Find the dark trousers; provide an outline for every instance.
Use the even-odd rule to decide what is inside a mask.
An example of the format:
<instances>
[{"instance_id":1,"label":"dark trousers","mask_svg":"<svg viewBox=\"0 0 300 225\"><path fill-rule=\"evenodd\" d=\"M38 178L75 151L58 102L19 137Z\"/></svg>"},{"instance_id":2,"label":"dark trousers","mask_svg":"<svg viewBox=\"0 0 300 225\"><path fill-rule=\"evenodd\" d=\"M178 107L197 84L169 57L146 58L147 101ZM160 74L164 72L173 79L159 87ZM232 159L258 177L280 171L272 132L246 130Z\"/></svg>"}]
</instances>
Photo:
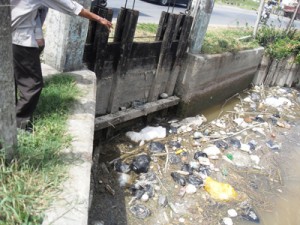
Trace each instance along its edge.
<instances>
[{"instance_id":1,"label":"dark trousers","mask_svg":"<svg viewBox=\"0 0 300 225\"><path fill-rule=\"evenodd\" d=\"M32 118L33 113L36 108L39 98L41 92L43 87L43 80L41 68L40 57L40 52L39 48L29 47L25 47L17 45L13 45L14 72L16 88L16 94L18 91L18 97L16 101L16 109L17 127L25 129L29 122Z\"/></svg>"}]
</instances>

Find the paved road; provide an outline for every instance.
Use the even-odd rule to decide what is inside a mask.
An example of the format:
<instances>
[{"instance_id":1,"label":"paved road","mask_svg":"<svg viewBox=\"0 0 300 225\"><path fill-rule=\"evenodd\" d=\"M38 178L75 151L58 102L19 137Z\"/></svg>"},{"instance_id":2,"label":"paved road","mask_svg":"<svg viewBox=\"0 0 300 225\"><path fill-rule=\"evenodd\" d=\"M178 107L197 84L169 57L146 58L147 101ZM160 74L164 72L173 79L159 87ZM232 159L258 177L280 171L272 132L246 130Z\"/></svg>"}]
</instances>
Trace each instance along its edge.
<instances>
[{"instance_id":1,"label":"paved road","mask_svg":"<svg viewBox=\"0 0 300 225\"><path fill-rule=\"evenodd\" d=\"M254 11L242 9L237 8L228 6L215 5L211 18L210 22L210 26L218 25L229 26L244 26L248 25L250 26L254 26L256 19L256 12ZM159 5L157 3L139 0L135 0L134 8L140 12L139 22L145 22L158 23L162 11L167 11L169 7ZM108 0L108 7L113 8L114 10L114 19L116 19L120 8L125 6L125 0L122 1ZM280 17L281 22L278 21L278 16L272 15L269 22L273 21L272 22L278 26L285 26L289 20L288 18ZM184 6L178 6L174 7L170 7L169 10L170 12L179 13L184 13L186 9ZM132 8L134 0L128 0L127 4L127 8ZM295 22L297 28L300 29L300 20Z\"/></svg>"}]
</instances>

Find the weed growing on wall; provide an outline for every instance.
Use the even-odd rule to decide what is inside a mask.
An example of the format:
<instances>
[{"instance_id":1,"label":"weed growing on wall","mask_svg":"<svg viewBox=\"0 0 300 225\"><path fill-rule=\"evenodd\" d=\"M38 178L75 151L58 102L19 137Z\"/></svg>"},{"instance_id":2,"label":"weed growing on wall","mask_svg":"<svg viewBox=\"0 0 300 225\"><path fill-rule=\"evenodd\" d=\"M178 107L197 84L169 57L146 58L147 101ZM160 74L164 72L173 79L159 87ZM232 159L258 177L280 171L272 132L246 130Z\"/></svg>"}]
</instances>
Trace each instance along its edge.
<instances>
[{"instance_id":1,"label":"weed growing on wall","mask_svg":"<svg viewBox=\"0 0 300 225\"><path fill-rule=\"evenodd\" d=\"M287 31L281 29L277 29L271 26L264 26L258 31L257 36L258 43L262 46L265 47L266 53L272 58L280 60L290 56L295 56L295 59L296 63L300 63L300 33L296 30L292 30L288 32L285 32Z\"/></svg>"}]
</instances>

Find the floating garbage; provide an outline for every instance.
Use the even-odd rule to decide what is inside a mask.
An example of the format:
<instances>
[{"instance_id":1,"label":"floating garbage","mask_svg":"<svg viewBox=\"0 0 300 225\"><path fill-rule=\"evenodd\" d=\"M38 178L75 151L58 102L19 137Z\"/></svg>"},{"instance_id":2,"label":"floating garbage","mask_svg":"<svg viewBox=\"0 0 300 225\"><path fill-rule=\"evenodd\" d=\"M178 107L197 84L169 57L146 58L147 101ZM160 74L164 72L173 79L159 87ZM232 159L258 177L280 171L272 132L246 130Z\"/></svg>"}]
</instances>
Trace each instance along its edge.
<instances>
[{"instance_id":1,"label":"floating garbage","mask_svg":"<svg viewBox=\"0 0 300 225\"><path fill-rule=\"evenodd\" d=\"M149 216L151 215L151 211L145 206L141 204L137 204L130 207L130 212L136 217L140 219L144 219Z\"/></svg>"},{"instance_id":2,"label":"floating garbage","mask_svg":"<svg viewBox=\"0 0 300 225\"><path fill-rule=\"evenodd\" d=\"M181 148L181 143L177 141L171 141L168 143L170 147Z\"/></svg>"},{"instance_id":3,"label":"floating garbage","mask_svg":"<svg viewBox=\"0 0 300 225\"><path fill-rule=\"evenodd\" d=\"M229 146L228 145L225 141L221 140L217 140L219 141L215 141L214 144L215 144L217 148L225 150L228 149Z\"/></svg>"},{"instance_id":4,"label":"floating garbage","mask_svg":"<svg viewBox=\"0 0 300 225\"><path fill-rule=\"evenodd\" d=\"M194 175L190 175L190 177L189 175L187 181L190 185L191 184L197 187L203 186L203 179L199 178L199 177Z\"/></svg>"},{"instance_id":5,"label":"floating garbage","mask_svg":"<svg viewBox=\"0 0 300 225\"><path fill-rule=\"evenodd\" d=\"M150 158L148 155L140 155L136 157L135 157L132 162L131 167L132 170L137 173L147 173L149 168L151 159Z\"/></svg>"},{"instance_id":6,"label":"floating garbage","mask_svg":"<svg viewBox=\"0 0 300 225\"><path fill-rule=\"evenodd\" d=\"M187 194L194 194L197 190L197 188L192 184L187 184L185 190Z\"/></svg>"},{"instance_id":7,"label":"floating garbage","mask_svg":"<svg viewBox=\"0 0 300 225\"><path fill-rule=\"evenodd\" d=\"M191 175L192 173L193 175L193 168L188 164L183 164L181 168L182 171L186 172Z\"/></svg>"},{"instance_id":8,"label":"floating garbage","mask_svg":"<svg viewBox=\"0 0 300 225\"><path fill-rule=\"evenodd\" d=\"M241 215L243 219L253 222L258 223L260 223L260 219L259 218L255 212L252 208L249 208L245 210L244 211Z\"/></svg>"},{"instance_id":9,"label":"floating garbage","mask_svg":"<svg viewBox=\"0 0 300 225\"><path fill-rule=\"evenodd\" d=\"M159 206L165 207L168 203L168 200L166 196L164 195L160 195L158 199L158 202Z\"/></svg>"},{"instance_id":10,"label":"floating garbage","mask_svg":"<svg viewBox=\"0 0 300 225\"><path fill-rule=\"evenodd\" d=\"M220 149L214 145L209 147L208 147L203 150L203 154L204 152L208 157L213 156L215 156L221 153Z\"/></svg>"},{"instance_id":11,"label":"floating garbage","mask_svg":"<svg viewBox=\"0 0 300 225\"><path fill-rule=\"evenodd\" d=\"M232 138L230 139L230 143L233 147L237 148L241 148L241 144L240 140L239 140L236 138Z\"/></svg>"},{"instance_id":12,"label":"floating garbage","mask_svg":"<svg viewBox=\"0 0 300 225\"><path fill-rule=\"evenodd\" d=\"M181 160L179 156L174 153L170 153L172 154L169 154L169 162L172 164L177 164L181 162Z\"/></svg>"},{"instance_id":13,"label":"floating garbage","mask_svg":"<svg viewBox=\"0 0 300 225\"><path fill-rule=\"evenodd\" d=\"M130 165L129 165L125 163L121 160L120 159L115 161L114 162L114 170L118 172L124 173L128 173L130 170Z\"/></svg>"},{"instance_id":14,"label":"floating garbage","mask_svg":"<svg viewBox=\"0 0 300 225\"><path fill-rule=\"evenodd\" d=\"M164 151L165 151L165 147L164 144L163 144L159 142L152 142L149 144L149 148L152 153L160 153Z\"/></svg>"},{"instance_id":15,"label":"floating garbage","mask_svg":"<svg viewBox=\"0 0 300 225\"><path fill-rule=\"evenodd\" d=\"M266 145L272 150L279 150L281 146L279 144L275 144L272 140L270 140L266 142Z\"/></svg>"},{"instance_id":16,"label":"floating garbage","mask_svg":"<svg viewBox=\"0 0 300 225\"><path fill-rule=\"evenodd\" d=\"M194 117L188 117L179 122L175 123L176 124L172 123L171 126L176 127L178 127L177 132L178 133L184 133L196 128L200 126L205 122L208 120L203 116L198 115Z\"/></svg>"},{"instance_id":17,"label":"floating garbage","mask_svg":"<svg viewBox=\"0 0 300 225\"><path fill-rule=\"evenodd\" d=\"M237 217L238 214L236 210L234 209L229 209L227 212L229 217Z\"/></svg>"},{"instance_id":18,"label":"floating garbage","mask_svg":"<svg viewBox=\"0 0 300 225\"><path fill-rule=\"evenodd\" d=\"M233 223L232 219L228 217L224 217L223 220L223 224L226 225L233 225Z\"/></svg>"},{"instance_id":19,"label":"floating garbage","mask_svg":"<svg viewBox=\"0 0 300 225\"><path fill-rule=\"evenodd\" d=\"M193 138L196 139L200 139L203 135L199 132L196 132L193 134Z\"/></svg>"},{"instance_id":20,"label":"floating garbage","mask_svg":"<svg viewBox=\"0 0 300 225\"><path fill-rule=\"evenodd\" d=\"M143 128L140 132L136 132L132 131L126 132L126 136L132 141L137 143L141 141L149 141L158 138L165 138L166 136L166 128L160 126L156 127L146 126L148 127Z\"/></svg>"},{"instance_id":21,"label":"floating garbage","mask_svg":"<svg viewBox=\"0 0 300 225\"><path fill-rule=\"evenodd\" d=\"M265 104L275 108L279 108L279 107L284 105L288 107L290 107L292 104L290 100L284 97L269 97L267 98L266 98L264 102Z\"/></svg>"},{"instance_id":22,"label":"floating garbage","mask_svg":"<svg viewBox=\"0 0 300 225\"><path fill-rule=\"evenodd\" d=\"M184 186L186 185L186 181L185 177L184 177L178 173L176 172L172 172L171 175L174 181L179 184L179 185Z\"/></svg>"},{"instance_id":23,"label":"floating garbage","mask_svg":"<svg viewBox=\"0 0 300 225\"><path fill-rule=\"evenodd\" d=\"M224 201L228 201L233 200L237 198L237 194L233 187L226 183L221 183L217 181L216 181L210 177L207 177L205 181L204 186L205 190L211 195L211 197L217 200Z\"/></svg>"}]
</instances>

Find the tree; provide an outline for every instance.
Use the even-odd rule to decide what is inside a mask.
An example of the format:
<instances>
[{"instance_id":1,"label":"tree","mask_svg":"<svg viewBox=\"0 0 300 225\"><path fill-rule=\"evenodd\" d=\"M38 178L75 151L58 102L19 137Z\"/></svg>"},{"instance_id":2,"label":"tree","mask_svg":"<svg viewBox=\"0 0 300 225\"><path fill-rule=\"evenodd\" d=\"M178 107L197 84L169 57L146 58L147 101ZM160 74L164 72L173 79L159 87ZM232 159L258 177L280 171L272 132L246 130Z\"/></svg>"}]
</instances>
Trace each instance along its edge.
<instances>
[{"instance_id":1,"label":"tree","mask_svg":"<svg viewBox=\"0 0 300 225\"><path fill-rule=\"evenodd\" d=\"M15 106L15 92L13 71L11 31L11 19L10 0L0 0L0 61L1 59L0 68L0 146L1 152L4 152L7 160L10 161L12 160L15 154L17 142L17 138Z\"/></svg>"}]
</instances>

